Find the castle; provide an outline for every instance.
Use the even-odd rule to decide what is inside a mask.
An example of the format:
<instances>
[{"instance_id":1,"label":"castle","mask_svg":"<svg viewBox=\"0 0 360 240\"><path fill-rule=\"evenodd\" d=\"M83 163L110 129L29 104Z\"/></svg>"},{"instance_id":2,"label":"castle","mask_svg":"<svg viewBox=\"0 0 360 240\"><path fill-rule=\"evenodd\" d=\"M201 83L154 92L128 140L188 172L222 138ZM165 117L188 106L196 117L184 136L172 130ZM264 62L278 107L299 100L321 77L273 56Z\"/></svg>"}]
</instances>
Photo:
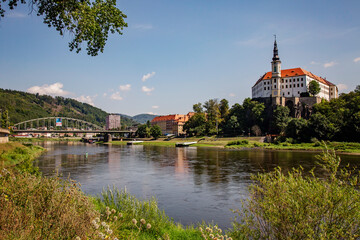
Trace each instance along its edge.
<instances>
[{"instance_id":1,"label":"castle","mask_svg":"<svg viewBox=\"0 0 360 240\"><path fill-rule=\"evenodd\" d=\"M321 102L321 99L331 100L338 97L338 90L337 86L323 78L301 68L281 69L281 62L278 53L277 43L275 37L272 62L271 63L272 71L264 74L255 84L252 88L252 98L259 101L268 103L272 105L277 105L288 106L296 116L296 112L293 111L293 108L303 108L307 106L311 107L313 104ZM308 97L308 89L309 83L314 80L319 83L321 89L319 94L314 97Z\"/></svg>"}]
</instances>

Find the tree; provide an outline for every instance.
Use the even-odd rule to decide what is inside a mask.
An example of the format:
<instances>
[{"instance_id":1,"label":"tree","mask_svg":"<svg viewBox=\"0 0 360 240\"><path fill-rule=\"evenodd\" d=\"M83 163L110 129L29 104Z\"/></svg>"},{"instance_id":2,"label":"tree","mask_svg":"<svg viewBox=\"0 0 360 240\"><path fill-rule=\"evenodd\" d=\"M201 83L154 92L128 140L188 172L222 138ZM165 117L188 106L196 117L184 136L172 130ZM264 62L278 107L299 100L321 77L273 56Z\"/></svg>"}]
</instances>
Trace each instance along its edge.
<instances>
[{"instance_id":1,"label":"tree","mask_svg":"<svg viewBox=\"0 0 360 240\"><path fill-rule=\"evenodd\" d=\"M137 135L142 138L146 137L150 137L150 128L145 124L141 125L140 125L137 130L136 132L136 136Z\"/></svg>"},{"instance_id":2,"label":"tree","mask_svg":"<svg viewBox=\"0 0 360 240\"><path fill-rule=\"evenodd\" d=\"M195 115L190 118L184 125L183 128L185 132L189 135L204 135L205 133L206 118L204 113L195 113Z\"/></svg>"},{"instance_id":3,"label":"tree","mask_svg":"<svg viewBox=\"0 0 360 240\"><path fill-rule=\"evenodd\" d=\"M220 121L220 115L219 104L217 99L211 99L207 101L204 104L205 111L207 115L206 116L207 120L206 125L206 132L211 135L217 134L218 130L217 128Z\"/></svg>"},{"instance_id":4,"label":"tree","mask_svg":"<svg viewBox=\"0 0 360 240\"><path fill-rule=\"evenodd\" d=\"M338 130L334 125L334 124L329 121L326 117L320 113L314 113L310 118L309 123L309 127L312 131L313 136L320 140L331 140Z\"/></svg>"},{"instance_id":5,"label":"tree","mask_svg":"<svg viewBox=\"0 0 360 240\"><path fill-rule=\"evenodd\" d=\"M62 37L66 31L67 31L73 35L73 40L69 44L70 51L76 50L77 53L81 51L81 46L82 42L87 42L87 54L95 57L99 52L103 52L108 36L109 32L113 34L117 32L118 34L122 35L122 31L124 27L127 27L127 23L124 20L127 16L120 11L116 6L116 0L97 0L93 1L87 0L68 0L64 1L46 0L1 0L8 3L7 4L12 11L19 4L30 4L32 11L37 11L37 16L43 16L43 22L50 27L54 27ZM5 16L5 11L0 4L0 19Z\"/></svg>"},{"instance_id":6,"label":"tree","mask_svg":"<svg viewBox=\"0 0 360 240\"><path fill-rule=\"evenodd\" d=\"M320 91L321 90L319 82L315 80L312 80L309 84L309 93L314 96L316 96Z\"/></svg>"},{"instance_id":7,"label":"tree","mask_svg":"<svg viewBox=\"0 0 360 240\"><path fill-rule=\"evenodd\" d=\"M201 103L196 103L198 104L194 104L193 107L193 111L196 113L202 113L203 112L203 108Z\"/></svg>"},{"instance_id":8,"label":"tree","mask_svg":"<svg viewBox=\"0 0 360 240\"><path fill-rule=\"evenodd\" d=\"M162 134L162 132L160 126L156 125L155 125L151 127L150 130L150 134L154 139L158 139L158 136L159 138Z\"/></svg>"},{"instance_id":9,"label":"tree","mask_svg":"<svg viewBox=\"0 0 360 240\"><path fill-rule=\"evenodd\" d=\"M277 106L273 113L272 130L273 133L275 133L279 134L284 132L288 124L291 119L289 116L290 110L288 107L278 105L280 106Z\"/></svg>"},{"instance_id":10,"label":"tree","mask_svg":"<svg viewBox=\"0 0 360 240\"><path fill-rule=\"evenodd\" d=\"M308 125L308 121L302 118L298 119L299 118L292 118L288 123L285 129L285 136L296 140L301 142L305 140L309 140L305 138L310 138L307 133Z\"/></svg>"}]
</instances>

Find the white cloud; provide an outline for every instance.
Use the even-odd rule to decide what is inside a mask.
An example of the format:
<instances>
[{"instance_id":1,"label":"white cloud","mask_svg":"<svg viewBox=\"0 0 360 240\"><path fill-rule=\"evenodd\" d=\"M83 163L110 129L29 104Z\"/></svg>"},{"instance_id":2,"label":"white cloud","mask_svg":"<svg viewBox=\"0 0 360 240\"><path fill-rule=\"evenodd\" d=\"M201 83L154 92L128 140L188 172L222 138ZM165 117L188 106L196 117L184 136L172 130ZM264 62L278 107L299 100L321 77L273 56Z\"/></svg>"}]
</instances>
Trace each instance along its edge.
<instances>
[{"instance_id":1,"label":"white cloud","mask_svg":"<svg viewBox=\"0 0 360 240\"><path fill-rule=\"evenodd\" d=\"M120 101L123 100L123 97L121 97L119 92L115 92L117 93L113 93L110 97L112 100L116 100Z\"/></svg>"},{"instance_id":2,"label":"white cloud","mask_svg":"<svg viewBox=\"0 0 360 240\"><path fill-rule=\"evenodd\" d=\"M325 63L322 65L326 68L332 67L337 64L336 62L332 61L331 62Z\"/></svg>"},{"instance_id":3,"label":"white cloud","mask_svg":"<svg viewBox=\"0 0 360 240\"><path fill-rule=\"evenodd\" d=\"M26 18L28 15L18 12L11 11L6 17L13 18Z\"/></svg>"},{"instance_id":4,"label":"white cloud","mask_svg":"<svg viewBox=\"0 0 360 240\"><path fill-rule=\"evenodd\" d=\"M229 95L230 97L234 97L237 96L233 93L230 93Z\"/></svg>"},{"instance_id":5,"label":"white cloud","mask_svg":"<svg viewBox=\"0 0 360 240\"><path fill-rule=\"evenodd\" d=\"M27 89L27 92L37 94L35 93L39 93L41 95L47 95L58 96L62 96L70 94L70 92L63 90L63 84L58 82L50 85L46 84L45 84L41 86L34 86Z\"/></svg>"},{"instance_id":6,"label":"white cloud","mask_svg":"<svg viewBox=\"0 0 360 240\"><path fill-rule=\"evenodd\" d=\"M149 88L145 86L143 86L142 89L142 91L146 93L148 95L150 95L153 90L156 90L152 87L153 88Z\"/></svg>"},{"instance_id":7,"label":"white cloud","mask_svg":"<svg viewBox=\"0 0 360 240\"><path fill-rule=\"evenodd\" d=\"M360 62L360 57L356 58L352 61L356 62Z\"/></svg>"},{"instance_id":8,"label":"white cloud","mask_svg":"<svg viewBox=\"0 0 360 240\"><path fill-rule=\"evenodd\" d=\"M320 63L319 62L311 61L310 64L313 65L319 65Z\"/></svg>"},{"instance_id":9,"label":"white cloud","mask_svg":"<svg viewBox=\"0 0 360 240\"><path fill-rule=\"evenodd\" d=\"M142 80L144 82L155 75L157 73L153 72L151 73L150 73L143 75Z\"/></svg>"},{"instance_id":10,"label":"white cloud","mask_svg":"<svg viewBox=\"0 0 360 240\"><path fill-rule=\"evenodd\" d=\"M107 93L103 93L103 97L106 97L107 95Z\"/></svg>"},{"instance_id":11,"label":"white cloud","mask_svg":"<svg viewBox=\"0 0 360 240\"><path fill-rule=\"evenodd\" d=\"M348 86L345 84L338 84L337 86L340 93L340 91L344 91L344 90L348 89Z\"/></svg>"},{"instance_id":12,"label":"white cloud","mask_svg":"<svg viewBox=\"0 0 360 240\"><path fill-rule=\"evenodd\" d=\"M86 96L82 95L79 97L75 98L75 100L85 103L87 103L93 106L95 106L93 101L96 97L96 95L92 97L90 96Z\"/></svg>"},{"instance_id":13,"label":"white cloud","mask_svg":"<svg viewBox=\"0 0 360 240\"><path fill-rule=\"evenodd\" d=\"M149 30L153 28L154 27L150 24L135 24L134 27L136 29L145 30Z\"/></svg>"},{"instance_id":14,"label":"white cloud","mask_svg":"<svg viewBox=\"0 0 360 240\"><path fill-rule=\"evenodd\" d=\"M152 106L153 109L158 109L160 107L158 106Z\"/></svg>"},{"instance_id":15,"label":"white cloud","mask_svg":"<svg viewBox=\"0 0 360 240\"><path fill-rule=\"evenodd\" d=\"M121 91L127 91L131 90L131 85L129 84L125 84L127 85L120 85L119 88Z\"/></svg>"}]
</instances>

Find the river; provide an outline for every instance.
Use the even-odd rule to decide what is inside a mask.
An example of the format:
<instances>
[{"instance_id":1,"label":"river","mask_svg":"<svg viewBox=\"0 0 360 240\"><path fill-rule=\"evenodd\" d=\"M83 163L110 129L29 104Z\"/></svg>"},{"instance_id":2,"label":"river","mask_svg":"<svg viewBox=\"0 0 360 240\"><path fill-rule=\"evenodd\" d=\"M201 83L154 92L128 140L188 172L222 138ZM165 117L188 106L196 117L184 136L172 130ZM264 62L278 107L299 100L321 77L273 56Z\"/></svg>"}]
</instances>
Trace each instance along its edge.
<instances>
[{"instance_id":1,"label":"river","mask_svg":"<svg viewBox=\"0 0 360 240\"><path fill-rule=\"evenodd\" d=\"M314 152L251 150L229 150L214 148L200 148L192 147L182 148L136 145L130 146L93 145L74 142L61 143L51 142L41 143L48 151L37 160L36 164L45 176L51 176L58 172L65 178L69 176L73 179L81 183L82 190L87 194L96 195L101 193L102 189L108 186L114 186L120 189L126 188L130 193L141 199L156 197L160 209L164 209L166 214L176 221L186 225L204 220L208 222L213 221L223 228L231 227L231 220L235 215L229 210L241 208L241 200L248 198L248 187L251 183L250 176L260 172L268 172L278 166L285 170L302 165L306 171L312 169L315 165L316 157ZM356 155L341 155L343 164L349 163L360 166L360 157Z\"/></svg>"}]
</instances>

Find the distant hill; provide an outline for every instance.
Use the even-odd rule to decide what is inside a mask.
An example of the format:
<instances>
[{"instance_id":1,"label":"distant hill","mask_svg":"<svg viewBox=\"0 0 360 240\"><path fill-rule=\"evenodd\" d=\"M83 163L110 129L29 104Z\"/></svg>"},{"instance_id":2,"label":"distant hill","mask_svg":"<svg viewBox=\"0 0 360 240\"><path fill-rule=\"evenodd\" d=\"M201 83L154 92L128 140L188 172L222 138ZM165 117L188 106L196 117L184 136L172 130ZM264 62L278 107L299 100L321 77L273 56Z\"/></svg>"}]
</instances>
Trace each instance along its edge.
<instances>
[{"instance_id":1,"label":"distant hill","mask_svg":"<svg viewBox=\"0 0 360 240\"><path fill-rule=\"evenodd\" d=\"M150 121L154 118L158 116L159 115L145 114L139 114L134 116L133 115L132 119L142 124L147 123L145 122Z\"/></svg>"},{"instance_id":2,"label":"distant hill","mask_svg":"<svg viewBox=\"0 0 360 240\"><path fill-rule=\"evenodd\" d=\"M27 120L45 117L56 116L69 117L84 120L101 126L105 126L105 120L108 113L94 106L69 98L59 97L60 96L54 97L46 95L32 94L26 92L11 90L0 89L0 109L4 110L8 110L10 118L10 123L13 124ZM130 117L123 116L122 119L122 125L130 126L137 123Z\"/></svg>"}]
</instances>

